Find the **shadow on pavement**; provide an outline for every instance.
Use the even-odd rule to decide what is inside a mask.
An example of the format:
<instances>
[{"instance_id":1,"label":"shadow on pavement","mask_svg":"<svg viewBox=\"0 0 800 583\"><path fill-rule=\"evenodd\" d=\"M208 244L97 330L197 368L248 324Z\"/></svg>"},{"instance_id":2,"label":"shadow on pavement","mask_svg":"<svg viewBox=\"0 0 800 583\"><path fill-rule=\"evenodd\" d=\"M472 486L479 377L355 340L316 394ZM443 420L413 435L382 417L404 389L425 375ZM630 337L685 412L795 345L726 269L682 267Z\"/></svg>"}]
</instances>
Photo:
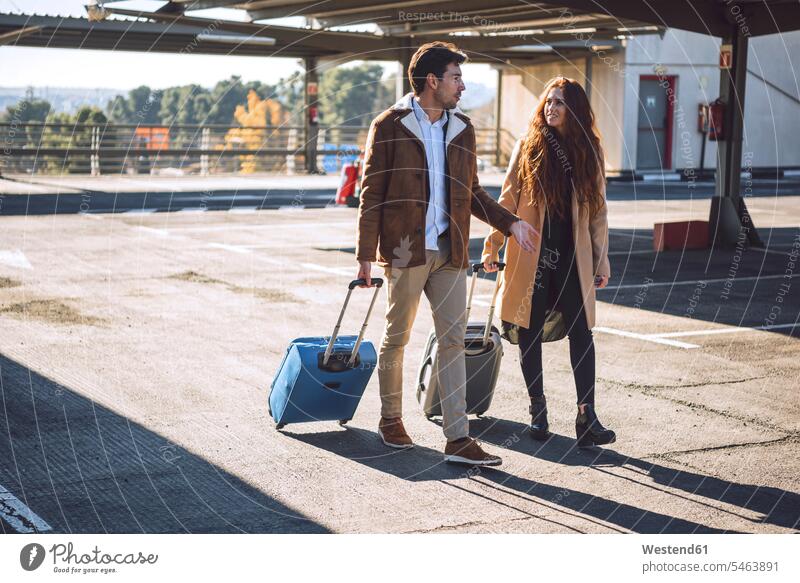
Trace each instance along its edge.
<instances>
[{"instance_id":1,"label":"shadow on pavement","mask_svg":"<svg viewBox=\"0 0 800 583\"><path fill-rule=\"evenodd\" d=\"M800 275L796 267L798 255L790 256L794 244L795 254L800 247L800 228L763 228L758 231L768 251L753 248L713 249L657 252L652 250L653 229L609 229L610 260L612 277L608 287L597 291L597 300L602 302L666 314L723 325L747 327L776 326L771 332L800 338L800 326L797 321L800 310L800 287L794 279ZM470 263L480 262L484 238L471 238L469 245ZM355 254L354 247L314 249ZM479 277L495 281L496 274L483 274ZM788 269L790 277L785 279Z\"/></svg>"},{"instance_id":2,"label":"shadow on pavement","mask_svg":"<svg viewBox=\"0 0 800 583\"><path fill-rule=\"evenodd\" d=\"M667 515L648 511L583 492L515 476L496 468L471 468L444 463L442 452L418 445L409 450L391 450L382 444L376 432L358 428L348 428L346 432L328 432L295 434L283 430L287 436L401 479L413 482L440 481L446 485L557 526L567 532L584 532L574 527L550 517L541 516L526 509L476 491L466 486L472 481L497 491L499 496L520 500L539 509L553 511L559 514L588 521L618 532L629 530L642 533L666 532L683 533L715 533L723 531Z\"/></svg>"},{"instance_id":3,"label":"shadow on pavement","mask_svg":"<svg viewBox=\"0 0 800 583\"><path fill-rule=\"evenodd\" d=\"M624 456L608 448L593 448L583 451L576 447L574 438L554 434L545 443L530 439L527 425L517 422L486 417L472 422L472 430L481 440L547 461L565 465L590 467L609 476L687 500L692 503L706 506L718 512L728 513L748 521L761 524L770 524L787 528L797 528L800 521L800 494L777 488L732 482L712 476L670 468L641 459ZM681 492L742 508L762 515L757 520L696 499L687 497ZM643 517L643 529L636 532L662 532L653 518ZM663 532L685 532L669 524ZM610 468L620 470L613 473Z\"/></svg>"},{"instance_id":4,"label":"shadow on pavement","mask_svg":"<svg viewBox=\"0 0 800 583\"><path fill-rule=\"evenodd\" d=\"M309 191L280 189L267 190L257 189L220 190L196 192L166 192L162 191L114 192L83 189L79 192L64 191L58 194L5 195L0 212L0 216L25 216L90 213L112 214L133 211L174 212L186 209L202 208L209 211L226 211L236 208L277 209L283 206L291 206L307 208L324 208L335 201L335 190L313 190Z\"/></svg>"},{"instance_id":5,"label":"shadow on pavement","mask_svg":"<svg viewBox=\"0 0 800 583\"><path fill-rule=\"evenodd\" d=\"M326 529L210 462L121 415L35 372L15 361L0 355L0 395L3 407L0 417L0 484L50 525L56 533L222 533L245 532L276 533L324 533ZM13 511L0 497L0 517ZM0 519L1 532L14 531Z\"/></svg>"},{"instance_id":6,"label":"shadow on pavement","mask_svg":"<svg viewBox=\"0 0 800 583\"><path fill-rule=\"evenodd\" d=\"M738 248L654 252L653 247L653 229L609 229L610 262L612 277L608 287L597 291L597 301L664 314L704 321L718 325L749 327L781 326L768 331L800 338L800 326L797 322L800 311L800 288L796 278L800 276L797 266L800 247L800 228L762 228L758 231L768 251L742 246ZM480 261L484 239L474 237L470 242L470 262ZM496 274L481 275L494 281Z\"/></svg>"},{"instance_id":7,"label":"shadow on pavement","mask_svg":"<svg viewBox=\"0 0 800 583\"><path fill-rule=\"evenodd\" d=\"M796 325L800 307L800 288L797 284L796 266L800 249L800 228L763 228L758 231L768 250L741 246L730 249L706 249L655 253L652 249L652 230L611 229L610 238L612 280L607 288L597 292L598 301L644 310L722 325L747 327L778 326L768 331L800 338L800 325Z\"/></svg>"}]
</instances>

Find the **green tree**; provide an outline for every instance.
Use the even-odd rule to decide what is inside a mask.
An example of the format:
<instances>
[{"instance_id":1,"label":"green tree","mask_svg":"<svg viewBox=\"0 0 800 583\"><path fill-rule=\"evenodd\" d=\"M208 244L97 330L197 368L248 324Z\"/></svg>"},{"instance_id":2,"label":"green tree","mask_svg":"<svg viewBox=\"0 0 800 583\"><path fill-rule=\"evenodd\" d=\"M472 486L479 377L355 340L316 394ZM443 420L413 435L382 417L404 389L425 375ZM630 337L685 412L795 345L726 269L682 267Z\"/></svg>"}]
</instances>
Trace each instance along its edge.
<instances>
[{"instance_id":1,"label":"green tree","mask_svg":"<svg viewBox=\"0 0 800 583\"><path fill-rule=\"evenodd\" d=\"M374 116L388 106L388 90L382 81L383 69L381 65L365 63L354 67L340 67L324 73L320 84L320 112L322 116L321 122L327 125L360 126L367 125Z\"/></svg>"},{"instance_id":2,"label":"green tree","mask_svg":"<svg viewBox=\"0 0 800 583\"><path fill-rule=\"evenodd\" d=\"M93 106L82 106L75 115L75 124L86 124L99 125L108 123L108 119L105 113L97 107Z\"/></svg>"},{"instance_id":3,"label":"green tree","mask_svg":"<svg viewBox=\"0 0 800 583\"><path fill-rule=\"evenodd\" d=\"M297 126L302 126L304 123L305 103L304 82L303 73L297 72L286 78L282 78L278 83L275 90L275 98L283 105L289 116L288 125Z\"/></svg>"},{"instance_id":4,"label":"green tree","mask_svg":"<svg viewBox=\"0 0 800 583\"><path fill-rule=\"evenodd\" d=\"M176 123L176 118L181 106L181 92L179 87L172 87L164 90L161 94L160 105L157 124L170 126Z\"/></svg>"},{"instance_id":5,"label":"green tree","mask_svg":"<svg viewBox=\"0 0 800 583\"><path fill-rule=\"evenodd\" d=\"M34 98L32 87L26 91L26 96L15 104L7 107L3 119L6 121L12 121L17 123L38 122L44 122L51 113L52 107L48 101Z\"/></svg>"},{"instance_id":6,"label":"green tree","mask_svg":"<svg viewBox=\"0 0 800 583\"><path fill-rule=\"evenodd\" d=\"M213 104L210 93L205 91L197 95L194 100L194 106L196 123L201 124L207 124L211 108Z\"/></svg>"},{"instance_id":7,"label":"green tree","mask_svg":"<svg viewBox=\"0 0 800 583\"><path fill-rule=\"evenodd\" d=\"M129 92L129 106L130 110L133 114L133 118L130 123L136 123L142 125L158 125L160 121L159 115L161 96L161 92L157 90L153 91L147 86L141 86L134 89Z\"/></svg>"},{"instance_id":8,"label":"green tree","mask_svg":"<svg viewBox=\"0 0 800 583\"><path fill-rule=\"evenodd\" d=\"M110 120L114 123L127 124L156 125L160 123L159 111L160 111L161 92L151 90L151 88L143 85L129 91L127 97L119 95L109 102L106 108Z\"/></svg>"},{"instance_id":9,"label":"green tree","mask_svg":"<svg viewBox=\"0 0 800 583\"><path fill-rule=\"evenodd\" d=\"M133 114L130 109L128 100L123 95L117 95L107 104L106 111L112 123L133 123Z\"/></svg>"}]
</instances>

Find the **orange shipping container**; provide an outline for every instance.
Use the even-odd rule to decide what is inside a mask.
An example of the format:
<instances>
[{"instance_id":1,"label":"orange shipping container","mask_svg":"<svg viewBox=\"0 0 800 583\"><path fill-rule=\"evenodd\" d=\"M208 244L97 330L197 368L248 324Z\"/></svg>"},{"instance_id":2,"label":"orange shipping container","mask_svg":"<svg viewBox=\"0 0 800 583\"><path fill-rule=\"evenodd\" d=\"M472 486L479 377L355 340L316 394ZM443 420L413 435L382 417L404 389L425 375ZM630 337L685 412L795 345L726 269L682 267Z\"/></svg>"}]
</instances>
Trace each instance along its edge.
<instances>
[{"instance_id":1,"label":"orange shipping container","mask_svg":"<svg viewBox=\"0 0 800 583\"><path fill-rule=\"evenodd\" d=\"M136 143L148 150L160 150L169 148L169 128L165 127L140 127L135 129L135 139Z\"/></svg>"}]
</instances>

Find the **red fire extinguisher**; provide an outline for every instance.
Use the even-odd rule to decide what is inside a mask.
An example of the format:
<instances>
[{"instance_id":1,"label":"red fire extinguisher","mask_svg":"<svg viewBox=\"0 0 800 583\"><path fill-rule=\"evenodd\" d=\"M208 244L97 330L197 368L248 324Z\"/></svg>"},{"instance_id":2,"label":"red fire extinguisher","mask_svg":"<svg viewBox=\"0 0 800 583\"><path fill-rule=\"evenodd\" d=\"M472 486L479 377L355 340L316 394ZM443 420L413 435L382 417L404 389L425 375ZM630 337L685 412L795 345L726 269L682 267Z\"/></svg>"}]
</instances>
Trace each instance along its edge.
<instances>
[{"instance_id":1,"label":"red fire extinguisher","mask_svg":"<svg viewBox=\"0 0 800 583\"><path fill-rule=\"evenodd\" d=\"M319 113L317 105L313 105L308 108L309 123L314 124L319 124Z\"/></svg>"},{"instance_id":2,"label":"red fire extinguisher","mask_svg":"<svg viewBox=\"0 0 800 583\"><path fill-rule=\"evenodd\" d=\"M360 162L357 160L356 162L343 165L341 175L340 185L337 191L336 200L336 204L346 204L352 206L350 199L354 198L357 183L359 178Z\"/></svg>"},{"instance_id":3,"label":"red fire extinguisher","mask_svg":"<svg viewBox=\"0 0 800 583\"><path fill-rule=\"evenodd\" d=\"M355 163L356 167L356 181L353 195L347 199L347 205L351 207L358 207L360 202L360 196L363 167L363 154L360 153Z\"/></svg>"},{"instance_id":4,"label":"red fire extinguisher","mask_svg":"<svg viewBox=\"0 0 800 583\"><path fill-rule=\"evenodd\" d=\"M725 103L719 98L709 105L708 134L709 141L721 141L725 139L724 125Z\"/></svg>"}]
</instances>

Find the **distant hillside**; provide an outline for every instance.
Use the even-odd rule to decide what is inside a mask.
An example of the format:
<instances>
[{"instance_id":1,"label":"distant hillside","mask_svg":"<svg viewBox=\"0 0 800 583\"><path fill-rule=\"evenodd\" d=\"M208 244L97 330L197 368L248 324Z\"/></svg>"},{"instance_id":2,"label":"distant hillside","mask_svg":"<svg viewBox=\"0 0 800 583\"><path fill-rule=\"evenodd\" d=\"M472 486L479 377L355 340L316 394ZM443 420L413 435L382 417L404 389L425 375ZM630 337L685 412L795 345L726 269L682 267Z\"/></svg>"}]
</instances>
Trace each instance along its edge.
<instances>
[{"instance_id":1,"label":"distant hillside","mask_svg":"<svg viewBox=\"0 0 800 583\"><path fill-rule=\"evenodd\" d=\"M25 97L28 90L32 90L34 98L46 100L52 105L55 113L65 113L74 114L81 106L88 105L105 109L107 104L115 95L128 93L123 90L100 88L95 89L60 87L37 87L33 88L21 87L0 87L0 111L5 111L7 107L13 105Z\"/></svg>"},{"instance_id":2,"label":"distant hillside","mask_svg":"<svg viewBox=\"0 0 800 583\"><path fill-rule=\"evenodd\" d=\"M54 113L65 113L73 115L83 106L95 106L104 111L108 111L106 106L118 95L126 97L131 93L125 90L102 88L93 89L68 87L0 87L0 114L24 98L29 90L34 98L44 100L50 103ZM494 89L479 82L468 80L466 90L463 94L459 106L479 124L491 123L495 93ZM339 117L354 107L369 114L375 108L362 103L364 95L342 95L340 90L335 101L322 107L324 123L340 123ZM228 91L232 80L221 81L220 93L225 96L225 101L231 101L224 109L230 111L231 120L213 120L219 123L232 123L232 113L235 105L246 101L243 97L252 83L243 85L240 91ZM302 103L295 103L297 96L282 95L286 91L278 91L282 99L292 112ZM341 75L354 74L352 70L344 68L337 73L333 71L326 74L326 78ZM392 98L381 95L369 96L382 102L390 102ZM281 80L277 87L285 89L289 88L289 80ZM356 117L354 111L342 117L353 123ZM170 90L155 91L153 95L166 95ZM292 93L296 93L302 87L293 87ZM370 83L368 86L378 89L376 83ZM369 65L364 65L358 69L368 70ZM261 91L266 96L273 92ZM126 120L131 123L143 120ZM368 120L359 120L360 123L368 123ZM392 92L390 86L385 92ZM159 109L155 107L153 113Z\"/></svg>"}]
</instances>

